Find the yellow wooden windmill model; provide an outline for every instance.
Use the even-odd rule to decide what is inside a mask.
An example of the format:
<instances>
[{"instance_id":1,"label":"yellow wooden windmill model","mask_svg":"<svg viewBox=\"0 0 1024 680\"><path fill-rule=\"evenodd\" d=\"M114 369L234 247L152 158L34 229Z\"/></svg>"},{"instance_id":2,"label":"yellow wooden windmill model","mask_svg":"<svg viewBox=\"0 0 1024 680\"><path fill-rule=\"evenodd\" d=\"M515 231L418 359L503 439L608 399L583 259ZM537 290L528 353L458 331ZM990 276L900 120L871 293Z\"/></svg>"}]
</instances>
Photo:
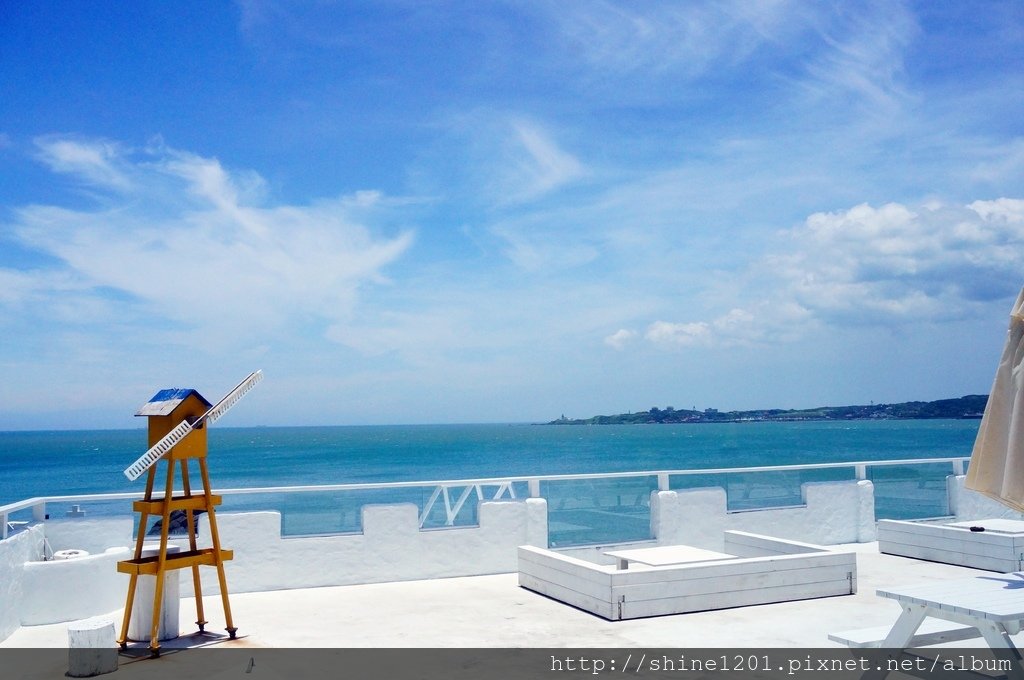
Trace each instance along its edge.
<instances>
[{"instance_id":1,"label":"yellow wooden windmill model","mask_svg":"<svg viewBox=\"0 0 1024 680\"><path fill-rule=\"evenodd\" d=\"M193 389L172 389L159 391L136 415L148 417L149 450L123 472L132 481L147 473L146 489L143 499L133 503L133 511L140 513L137 538L133 558L118 563L117 570L130 576L129 586L121 631L117 641L122 649L127 647L129 626L139 575L154 576L156 580L149 650L154 657L159 655L159 632L165 578L168 571L190 568L192 572L199 630L203 633L205 624L199 566L214 566L217 572L228 633L233 640L237 630L232 621L224 565L233 555L232 551L221 548L214 508L221 503L221 496L212 495L207 465L207 427L224 414L263 378L262 371L254 371L214 406ZM168 543L172 511L184 511L189 543L188 551L168 553ZM142 556L150 516L161 519L159 547L156 555ZM212 548L198 548L195 521L197 512L207 512ZM197 461L201 476L202 490L192 489L189 478L189 460ZM160 460L166 461L166 474L163 495L153 495ZM176 469L180 469L182 492L175 494Z\"/></svg>"}]
</instances>

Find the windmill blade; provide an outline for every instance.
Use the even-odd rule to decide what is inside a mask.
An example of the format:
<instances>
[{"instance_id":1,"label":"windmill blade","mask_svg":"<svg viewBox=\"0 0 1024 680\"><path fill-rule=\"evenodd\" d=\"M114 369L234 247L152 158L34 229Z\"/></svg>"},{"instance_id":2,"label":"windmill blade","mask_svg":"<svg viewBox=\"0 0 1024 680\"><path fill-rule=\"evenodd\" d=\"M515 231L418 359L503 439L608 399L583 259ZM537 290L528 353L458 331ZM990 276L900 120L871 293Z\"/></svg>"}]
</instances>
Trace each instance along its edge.
<instances>
[{"instance_id":1,"label":"windmill blade","mask_svg":"<svg viewBox=\"0 0 1024 680\"><path fill-rule=\"evenodd\" d=\"M262 380L263 374L261 370L257 370L249 375L203 415L196 423L206 422L212 424L231 408L247 393L257 384Z\"/></svg>"},{"instance_id":2,"label":"windmill blade","mask_svg":"<svg viewBox=\"0 0 1024 680\"><path fill-rule=\"evenodd\" d=\"M130 480L134 481L151 467L164 455L196 428L205 423L213 423L237 403L241 398L263 379L262 370L257 370L248 376L217 403L192 423L186 420L181 422L124 471L125 476Z\"/></svg>"},{"instance_id":3,"label":"windmill blade","mask_svg":"<svg viewBox=\"0 0 1024 680\"><path fill-rule=\"evenodd\" d=\"M185 420L180 423L123 472L129 480L134 481L145 472L173 447L195 428L193 424Z\"/></svg>"}]
</instances>

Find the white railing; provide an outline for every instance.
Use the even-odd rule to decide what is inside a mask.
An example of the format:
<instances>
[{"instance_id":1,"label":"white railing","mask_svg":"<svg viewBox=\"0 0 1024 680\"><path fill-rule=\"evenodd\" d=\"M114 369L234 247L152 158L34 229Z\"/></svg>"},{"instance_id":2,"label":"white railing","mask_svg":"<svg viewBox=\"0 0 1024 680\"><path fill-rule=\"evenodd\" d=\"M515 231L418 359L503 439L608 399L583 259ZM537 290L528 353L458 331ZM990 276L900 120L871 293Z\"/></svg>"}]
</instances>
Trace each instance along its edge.
<instances>
[{"instance_id":1,"label":"white railing","mask_svg":"<svg viewBox=\"0 0 1024 680\"><path fill-rule=\"evenodd\" d=\"M424 506L420 516L421 528L438 501L444 502L445 526L453 526L459 513L473 494L481 501L488 495L493 499L516 498L514 483L526 483L529 497L541 497L541 482L595 480L612 480L644 477L657 479L657 489L664 491L670 490L670 479L674 476L737 474L835 469L853 469L855 478L859 480L867 479L869 468L947 463L953 475L963 475L970 457L938 458L846 462L733 468L696 469L531 476L513 476L497 478L450 480L261 487L217 489L215 493L224 496L255 494L338 492L411 488L433 488L433 492ZM10 517L13 513L31 509L33 522L45 521L47 503L72 503L125 500L137 500L143 497L140 493L127 493L85 494L36 497L0 506L0 539L7 538L9 532L23 522L11 522ZM497 487L493 495L484 493L485 487ZM453 490L457 493L453 503Z\"/></svg>"}]
</instances>

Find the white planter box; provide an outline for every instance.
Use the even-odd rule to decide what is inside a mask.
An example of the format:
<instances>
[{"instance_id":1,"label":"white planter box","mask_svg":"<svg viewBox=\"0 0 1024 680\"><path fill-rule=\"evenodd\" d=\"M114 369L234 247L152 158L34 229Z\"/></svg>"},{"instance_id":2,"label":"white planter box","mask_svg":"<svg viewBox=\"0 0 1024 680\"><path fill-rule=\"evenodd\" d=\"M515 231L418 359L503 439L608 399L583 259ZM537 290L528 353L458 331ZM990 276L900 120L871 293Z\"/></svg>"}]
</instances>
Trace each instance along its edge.
<instances>
[{"instance_id":1,"label":"white planter box","mask_svg":"<svg viewBox=\"0 0 1024 680\"><path fill-rule=\"evenodd\" d=\"M879 551L884 553L1004 573L1024 570L1024 521L1005 519L986 519L947 523L918 521L880 520L877 527ZM970 527L983 527L986 531L971 531Z\"/></svg>"},{"instance_id":2,"label":"white planter box","mask_svg":"<svg viewBox=\"0 0 1024 680\"><path fill-rule=\"evenodd\" d=\"M615 620L691 612L856 593L856 554L849 552L832 552L822 547L736 531L726 531L724 552L737 556L730 560L652 567L633 567L623 570L566 556L556 552L528 546L519 547L519 584L524 587L611 620Z\"/></svg>"}]
</instances>

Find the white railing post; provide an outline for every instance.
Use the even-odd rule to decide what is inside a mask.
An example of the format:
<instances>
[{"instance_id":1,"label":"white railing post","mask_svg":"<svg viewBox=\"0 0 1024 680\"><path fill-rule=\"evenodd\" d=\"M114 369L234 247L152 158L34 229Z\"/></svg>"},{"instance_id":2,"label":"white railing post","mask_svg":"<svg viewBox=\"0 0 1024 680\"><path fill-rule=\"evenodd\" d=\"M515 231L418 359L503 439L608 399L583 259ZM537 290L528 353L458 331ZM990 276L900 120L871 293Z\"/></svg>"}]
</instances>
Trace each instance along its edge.
<instances>
[{"instance_id":1,"label":"white railing post","mask_svg":"<svg viewBox=\"0 0 1024 680\"><path fill-rule=\"evenodd\" d=\"M855 466L856 474L856 480L862 481L867 479L867 464L858 464Z\"/></svg>"},{"instance_id":2,"label":"white railing post","mask_svg":"<svg viewBox=\"0 0 1024 680\"><path fill-rule=\"evenodd\" d=\"M530 478L528 481L528 490L530 498L539 498L541 494L540 493L540 478Z\"/></svg>"},{"instance_id":3,"label":"white railing post","mask_svg":"<svg viewBox=\"0 0 1024 680\"><path fill-rule=\"evenodd\" d=\"M41 502L32 506L32 512L33 520L39 522L45 521L46 517L46 502Z\"/></svg>"},{"instance_id":4,"label":"white railing post","mask_svg":"<svg viewBox=\"0 0 1024 680\"><path fill-rule=\"evenodd\" d=\"M658 491L670 491L670 477L668 473L660 473L657 475L658 485Z\"/></svg>"},{"instance_id":5,"label":"white railing post","mask_svg":"<svg viewBox=\"0 0 1024 680\"><path fill-rule=\"evenodd\" d=\"M965 472L964 463L964 459L958 459L953 461L953 467L954 475L958 476L962 476Z\"/></svg>"},{"instance_id":6,"label":"white railing post","mask_svg":"<svg viewBox=\"0 0 1024 680\"><path fill-rule=\"evenodd\" d=\"M8 535L8 515L5 511L4 513L0 513L0 540L6 539Z\"/></svg>"}]
</instances>

